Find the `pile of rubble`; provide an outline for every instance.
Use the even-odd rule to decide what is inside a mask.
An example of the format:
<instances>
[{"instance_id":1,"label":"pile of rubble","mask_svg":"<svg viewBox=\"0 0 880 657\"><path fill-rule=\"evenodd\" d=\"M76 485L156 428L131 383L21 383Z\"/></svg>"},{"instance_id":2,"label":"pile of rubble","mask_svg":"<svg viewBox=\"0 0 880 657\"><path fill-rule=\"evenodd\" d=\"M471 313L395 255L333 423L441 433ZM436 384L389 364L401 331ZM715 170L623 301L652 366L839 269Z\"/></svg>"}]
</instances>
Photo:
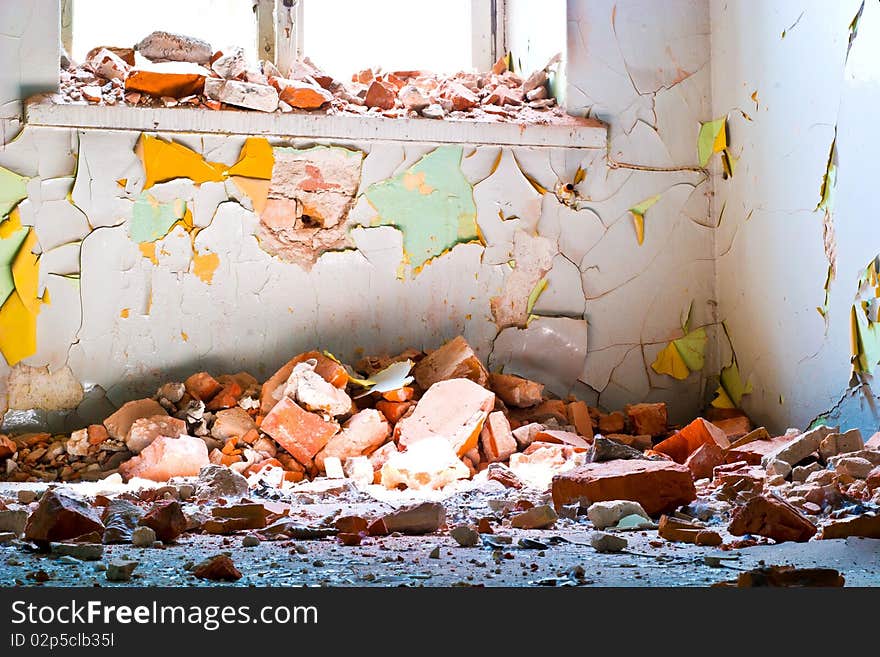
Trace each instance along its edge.
<instances>
[{"instance_id":1,"label":"pile of rubble","mask_svg":"<svg viewBox=\"0 0 880 657\"><path fill-rule=\"evenodd\" d=\"M643 527L656 528L661 538L701 545L739 547L771 539L777 542L856 536L880 537L880 432L865 443L857 429L841 433L826 425L773 437L763 428L754 429L742 411L714 409L684 427L669 426L665 403L639 403L609 414L576 399L557 399L546 393L542 384L510 374L488 372L463 337L458 337L428 354L410 350L396 356L362 359L356 370L317 350L296 355L261 385L247 373L217 376L199 371L184 382L165 383L152 398L129 401L103 422L61 437L43 433L0 437L0 457L8 481L80 481L113 476L115 480L164 482L181 477L235 478L233 490L240 498L250 490L289 490L299 482L324 475L328 481L350 480L359 490L427 496L468 486L493 486L518 494L551 491L545 503L528 502L510 522L512 527L538 528L552 525L562 512L575 517L581 508L597 530ZM221 515L213 521L223 528L246 529L237 515ZM349 542L375 530L366 525L348 527ZM595 545L604 550L615 546L614 536L597 535ZM435 508L430 524L435 530L444 524ZM465 541L473 541L473 527L458 531Z\"/></svg>"},{"instance_id":2,"label":"pile of rubble","mask_svg":"<svg viewBox=\"0 0 880 657\"><path fill-rule=\"evenodd\" d=\"M157 107L193 106L212 109L237 108L267 112L319 111L328 114L360 114L390 117L417 117L543 123L572 121L557 107L549 89L550 74L559 61L558 55L546 67L523 79L508 69L509 56L501 58L488 73L458 73L447 77L419 70L384 72L367 69L354 74L350 81L339 81L324 73L307 58L297 62L289 71L282 72L270 62L248 63L241 48L218 52L201 39L155 31L133 47L97 47L91 50L82 64L76 66L67 58L62 58L61 95L66 102Z\"/></svg>"}]
</instances>

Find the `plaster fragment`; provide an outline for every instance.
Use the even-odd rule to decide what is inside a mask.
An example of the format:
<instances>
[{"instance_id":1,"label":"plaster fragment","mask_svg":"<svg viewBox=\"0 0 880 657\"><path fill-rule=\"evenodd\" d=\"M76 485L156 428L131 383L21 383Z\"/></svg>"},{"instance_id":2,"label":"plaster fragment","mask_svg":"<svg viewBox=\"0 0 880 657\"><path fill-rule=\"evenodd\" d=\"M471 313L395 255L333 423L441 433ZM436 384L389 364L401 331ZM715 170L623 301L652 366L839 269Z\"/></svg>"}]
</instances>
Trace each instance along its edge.
<instances>
[{"instance_id":1,"label":"plaster fragment","mask_svg":"<svg viewBox=\"0 0 880 657\"><path fill-rule=\"evenodd\" d=\"M75 408L83 400L83 388L70 369L66 366L51 372L48 367L33 367L20 363L11 369L7 383L9 408L15 410L23 410L38 409L46 411L57 411Z\"/></svg>"},{"instance_id":2,"label":"plaster fragment","mask_svg":"<svg viewBox=\"0 0 880 657\"><path fill-rule=\"evenodd\" d=\"M583 371L587 350L587 322L581 319L546 317L535 317L525 329L507 328L501 331L495 340L489 360L489 367L493 372L503 368L505 373L544 382L548 390L563 397L569 394Z\"/></svg>"}]
</instances>

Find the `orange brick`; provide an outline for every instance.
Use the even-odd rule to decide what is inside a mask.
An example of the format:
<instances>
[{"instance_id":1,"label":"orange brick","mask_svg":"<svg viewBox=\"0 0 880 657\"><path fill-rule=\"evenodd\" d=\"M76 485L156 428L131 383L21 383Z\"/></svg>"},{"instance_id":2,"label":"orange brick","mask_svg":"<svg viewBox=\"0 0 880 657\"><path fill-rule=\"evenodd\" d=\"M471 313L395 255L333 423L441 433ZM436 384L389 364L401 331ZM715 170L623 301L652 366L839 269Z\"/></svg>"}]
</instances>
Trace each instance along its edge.
<instances>
[{"instance_id":1,"label":"orange brick","mask_svg":"<svg viewBox=\"0 0 880 657\"><path fill-rule=\"evenodd\" d=\"M88 441L90 445L96 445L101 443L108 439L109 435L106 428L100 424L96 424L87 426L87 431Z\"/></svg>"},{"instance_id":2,"label":"orange brick","mask_svg":"<svg viewBox=\"0 0 880 657\"><path fill-rule=\"evenodd\" d=\"M386 418L390 423L395 424L400 420L413 405L412 402L405 401L401 402L387 401L384 400L377 402L376 407Z\"/></svg>"},{"instance_id":3,"label":"orange brick","mask_svg":"<svg viewBox=\"0 0 880 657\"><path fill-rule=\"evenodd\" d=\"M641 403L625 407L626 411L628 417L634 434L643 435L659 436L665 433L667 429L667 409L665 403Z\"/></svg>"},{"instance_id":4,"label":"orange brick","mask_svg":"<svg viewBox=\"0 0 880 657\"><path fill-rule=\"evenodd\" d=\"M411 400L414 395L414 389L409 386L405 386L396 390L389 391L382 394L383 399L392 402L403 402Z\"/></svg>"},{"instance_id":5,"label":"orange brick","mask_svg":"<svg viewBox=\"0 0 880 657\"><path fill-rule=\"evenodd\" d=\"M313 458L339 430L339 426L336 422L324 420L320 415L306 411L289 398L285 397L275 405L271 411L263 420L261 430L272 438L303 465L310 464Z\"/></svg>"},{"instance_id":6,"label":"orange brick","mask_svg":"<svg viewBox=\"0 0 880 657\"><path fill-rule=\"evenodd\" d=\"M193 397L206 403L210 401L223 387L216 379L206 372L200 372L190 376L184 383L187 392Z\"/></svg>"},{"instance_id":7,"label":"orange brick","mask_svg":"<svg viewBox=\"0 0 880 657\"><path fill-rule=\"evenodd\" d=\"M698 449L701 445L712 442L722 449L727 449L730 445L728 438L723 431L703 418L698 418L670 437L654 446L654 451L670 456L677 463L684 463L690 455Z\"/></svg>"},{"instance_id":8,"label":"orange brick","mask_svg":"<svg viewBox=\"0 0 880 657\"><path fill-rule=\"evenodd\" d=\"M568 404L566 408L569 424L574 426L578 434L588 437L592 437L594 433L588 405L583 401L575 401Z\"/></svg>"},{"instance_id":9,"label":"orange brick","mask_svg":"<svg viewBox=\"0 0 880 657\"><path fill-rule=\"evenodd\" d=\"M236 381L230 381L216 394L206 406L206 409L210 411L218 411L236 406L243 393L241 386Z\"/></svg>"},{"instance_id":10,"label":"orange brick","mask_svg":"<svg viewBox=\"0 0 880 657\"><path fill-rule=\"evenodd\" d=\"M285 384L296 365L312 358L317 361L315 372L337 388L344 388L348 382L348 375L344 367L332 359L317 351L300 353L289 361L277 371L263 384L260 395L260 412L265 415L275 405L276 401L273 395L277 388Z\"/></svg>"}]
</instances>

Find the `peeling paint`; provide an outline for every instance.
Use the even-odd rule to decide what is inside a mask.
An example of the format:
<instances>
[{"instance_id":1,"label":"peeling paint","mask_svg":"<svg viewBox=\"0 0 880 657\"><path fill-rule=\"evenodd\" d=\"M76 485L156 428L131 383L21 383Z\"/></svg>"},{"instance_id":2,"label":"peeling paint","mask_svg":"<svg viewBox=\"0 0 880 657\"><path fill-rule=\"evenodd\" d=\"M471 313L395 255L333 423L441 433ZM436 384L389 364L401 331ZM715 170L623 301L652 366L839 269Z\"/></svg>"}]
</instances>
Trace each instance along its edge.
<instances>
[{"instance_id":1,"label":"peeling paint","mask_svg":"<svg viewBox=\"0 0 880 657\"><path fill-rule=\"evenodd\" d=\"M460 243L477 239L476 208L473 197L473 190L461 171L462 147L442 145L427 155L405 172L391 179L374 184L364 194L379 215L376 225L390 225L402 230L404 241L404 251L407 262L413 267L413 273L417 274L425 264Z\"/></svg>"}]
</instances>

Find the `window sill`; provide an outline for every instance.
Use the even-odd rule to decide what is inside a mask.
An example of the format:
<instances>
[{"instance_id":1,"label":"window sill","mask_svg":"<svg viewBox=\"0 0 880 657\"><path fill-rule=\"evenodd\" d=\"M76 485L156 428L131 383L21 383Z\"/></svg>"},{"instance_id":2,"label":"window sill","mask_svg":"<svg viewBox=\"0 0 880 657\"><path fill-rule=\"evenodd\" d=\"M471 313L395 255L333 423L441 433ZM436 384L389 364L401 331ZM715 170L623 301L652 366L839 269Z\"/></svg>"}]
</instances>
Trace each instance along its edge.
<instances>
[{"instance_id":1,"label":"window sill","mask_svg":"<svg viewBox=\"0 0 880 657\"><path fill-rule=\"evenodd\" d=\"M140 107L81 105L56 102L50 94L30 98L25 104L25 125L68 128L170 132L287 136L353 141L368 140L403 142L453 143L598 149L606 148L607 125L597 120L571 117L570 123L545 125L443 119L397 119L371 116L311 114L307 113L267 113L227 110L210 111L200 108L144 108Z\"/></svg>"}]
</instances>

